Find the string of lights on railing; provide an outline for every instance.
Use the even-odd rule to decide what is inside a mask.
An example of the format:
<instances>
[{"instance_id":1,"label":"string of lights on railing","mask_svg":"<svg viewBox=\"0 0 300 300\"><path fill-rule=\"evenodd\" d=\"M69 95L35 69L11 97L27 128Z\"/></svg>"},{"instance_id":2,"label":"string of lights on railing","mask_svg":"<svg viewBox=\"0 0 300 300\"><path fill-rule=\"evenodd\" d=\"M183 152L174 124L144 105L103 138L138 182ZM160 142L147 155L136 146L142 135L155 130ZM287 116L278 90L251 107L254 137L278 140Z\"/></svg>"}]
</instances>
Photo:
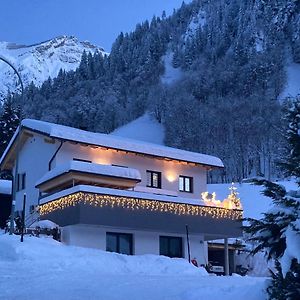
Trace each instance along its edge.
<instances>
[{"instance_id":1,"label":"string of lights on railing","mask_svg":"<svg viewBox=\"0 0 300 300\"><path fill-rule=\"evenodd\" d=\"M78 192L73 194L65 196L50 202L40 205L39 210L41 216L47 215L56 211L61 210L81 204L89 205L95 207L117 207L132 210L148 210L157 212L168 213L179 215L187 215L208 217L215 218L224 218L234 220L238 220L242 218L242 210L236 209L229 209L218 207L214 207L180 203L151 200L118 196L97 194L82 192Z\"/></svg>"}]
</instances>

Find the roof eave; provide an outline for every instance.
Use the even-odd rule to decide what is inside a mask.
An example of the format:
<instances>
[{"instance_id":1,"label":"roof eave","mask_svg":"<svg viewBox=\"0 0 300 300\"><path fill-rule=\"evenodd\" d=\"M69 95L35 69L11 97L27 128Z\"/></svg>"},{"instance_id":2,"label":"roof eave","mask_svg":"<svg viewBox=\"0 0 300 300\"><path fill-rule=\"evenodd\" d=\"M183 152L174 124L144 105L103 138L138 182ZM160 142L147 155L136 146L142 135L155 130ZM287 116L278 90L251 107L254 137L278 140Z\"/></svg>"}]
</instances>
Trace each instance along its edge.
<instances>
[{"instance_id":1,"label":"roof eave","mask_svg":"<svg viewBox=\"0 0 300 300\"><path fill-rule=\"evenodd\" d=\"M132 153L144 156L153 157L163 159L167 159L180 162L196 164L211 169L221 169L225 167L221 161L222 165L216 165L198 162L186 160L182 160L170 157L164 156L155 155L139 152L138 151L126 150L118 148L110 147L103 145L92 143L86 143L72 139L68 139L49 134L49 133L35 129L26 126L21 124L17 129L10 142L8 146L2 156L0 160L0 170L4 170L3 166L3 162L5 162L5 158L11 149L17 137L19 132L22 132L22 129L26 129L32 132L36 133L56 139L71 142L75 142L79 144L91 146L101 147L125 152Z\"/></svg>"}]
</instances>

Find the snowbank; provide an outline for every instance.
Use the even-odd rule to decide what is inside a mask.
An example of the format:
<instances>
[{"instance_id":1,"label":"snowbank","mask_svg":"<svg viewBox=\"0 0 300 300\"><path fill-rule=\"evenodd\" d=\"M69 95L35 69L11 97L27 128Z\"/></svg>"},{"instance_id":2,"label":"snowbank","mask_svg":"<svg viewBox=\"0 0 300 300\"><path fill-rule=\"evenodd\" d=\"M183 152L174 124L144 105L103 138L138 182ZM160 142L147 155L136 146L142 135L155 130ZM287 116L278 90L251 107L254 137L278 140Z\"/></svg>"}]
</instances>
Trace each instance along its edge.
<instances>
[{"instance_id":1,"label":"snowbank","mask_svg":"<svg viewBox=\"0 0 300 300\"><path fill-rule=\"evenodd\" d=\"M24 243L19 243L19 236L0 235L0 299L10 300L15 299L31 300L40 299L74 300L79 299L98 299L113 300L131 299L155 300L165 299L180 300L201 299L228 300L234 298L238 299L261 300L265 299L264 290L266 286L266 279L262 278L240 277L225 277L209 276L203 269L195 267L183 259L172 259L165 257L152 255L136 256L121 255L94 249L66 246L49 238L25 237Z\"/></svg>"}]
</instances>

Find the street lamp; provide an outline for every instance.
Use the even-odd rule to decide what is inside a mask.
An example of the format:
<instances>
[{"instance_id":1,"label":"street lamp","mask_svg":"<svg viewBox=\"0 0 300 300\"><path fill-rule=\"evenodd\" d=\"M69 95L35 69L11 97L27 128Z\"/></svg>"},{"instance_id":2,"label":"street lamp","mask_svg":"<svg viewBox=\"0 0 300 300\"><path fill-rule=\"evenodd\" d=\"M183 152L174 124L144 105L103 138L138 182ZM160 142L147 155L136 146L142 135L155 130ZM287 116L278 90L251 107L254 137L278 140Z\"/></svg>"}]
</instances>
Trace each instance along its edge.
<instances>
[{"instance_id":1,"label":"street lamp","mask_svg":"<svg viewBox=\"0 0 300 300\"><path fill-rule=\"evenodd\" d=\"M13 182L13 188L12 203L11 207L10 224L10 232L8 232L12 235L14 231L14 216L16 199L17 183L18 172L19 154L19 134L17 134L16 141L16 161L14 173ZM21 86L21 96L22 102L23 104L24 91L24 87L21 76L20 75L18 71L12 63L7 60L7 59L0 55L0 60L4 62L10 66L13 70L17 76L20 84ZM20 122L21 120L21 112L20 110Z\"/></svg>"}]
</instances>

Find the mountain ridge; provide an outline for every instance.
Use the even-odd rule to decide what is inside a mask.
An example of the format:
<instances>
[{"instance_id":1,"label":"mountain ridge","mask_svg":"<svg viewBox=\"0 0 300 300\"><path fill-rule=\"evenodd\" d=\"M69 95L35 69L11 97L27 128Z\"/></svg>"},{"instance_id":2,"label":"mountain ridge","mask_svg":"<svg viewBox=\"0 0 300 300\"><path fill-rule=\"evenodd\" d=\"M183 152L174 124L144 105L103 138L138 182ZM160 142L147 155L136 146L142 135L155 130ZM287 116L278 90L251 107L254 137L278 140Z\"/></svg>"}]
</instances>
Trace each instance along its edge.
<instances>
[{"instance_id":1,"label":"mountain ridge","mask_svg":"<svg viewBox=\"0 0 300 300\"><path fill-rule=\"evenodd\" d=\"M79 41L75 36L69 36L63 35L42 42L29 45L24 45L8 42L0 42L0 54L14 65L20 73L25 86L28 86L32 82L37 86L39 86L50 77L52 79L57 76L60 69L67 71L75 70L79 65L84 51L89 52L93 54L97 51L103 55L107 54L102 47L98 47L87 41ZM6 64L2 63L0 65L0 101L5 97L8 91L14 92L18 83L14 73Z\"/></svg>"}]
</instances>

